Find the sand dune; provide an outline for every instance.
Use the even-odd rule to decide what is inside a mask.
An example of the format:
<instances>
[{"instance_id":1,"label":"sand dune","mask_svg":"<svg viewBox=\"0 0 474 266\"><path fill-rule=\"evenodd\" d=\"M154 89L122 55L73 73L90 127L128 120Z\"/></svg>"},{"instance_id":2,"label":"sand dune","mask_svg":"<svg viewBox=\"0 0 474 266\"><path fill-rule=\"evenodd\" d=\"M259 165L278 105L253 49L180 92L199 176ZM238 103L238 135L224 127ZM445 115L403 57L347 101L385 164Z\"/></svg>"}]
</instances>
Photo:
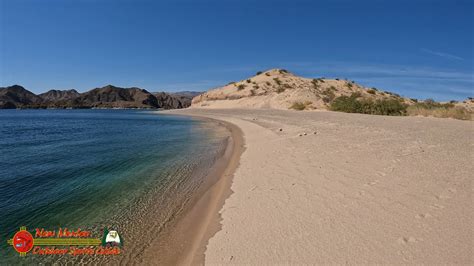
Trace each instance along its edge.
<instances>
[{"instance_id":1,"label":"sand dune","mask_svg":"<svg viewBox=\"0 0 474 266\"><path fill-rule=\"evenodd\" d=\"M231 82L224 86L210 90L192 99L192 106L204 108L219 108L223 109L234 108L264 108L281 109L286 110L292 107L293 103L300 103L305 104L307 110L319 109L320 110L327 110L331 101L336 97L344 95L348 96L354 93L358 93L363 99L396 99L404 103L411 104L415 103L410 99L402 97L394 93L377 90L376 88L368 88L349 80L319 78L315 79L306 78L297 76L283 69L271 69L244 80L236 82Z\"/></svg>"},{"instance_id":2,"label":"sand dune","mask_svg":"<svg viewBox=\"0 0 474 266\"><path fill-rule=\"evenodd\" d=\"M192 108L173 113L201 115L231 122L242 129L246 148L240 159L240 164L233 177L232 193L221 210L222 229L209 240L205 253L205 264L244 264L255 265L280 263L287 264L363 264L367 263L402 264L472 264L473 244L472 218L473 122L431 118L376 116L327 112L306 112L267 110L208 110Z\"/></svg>"}]
</instances>

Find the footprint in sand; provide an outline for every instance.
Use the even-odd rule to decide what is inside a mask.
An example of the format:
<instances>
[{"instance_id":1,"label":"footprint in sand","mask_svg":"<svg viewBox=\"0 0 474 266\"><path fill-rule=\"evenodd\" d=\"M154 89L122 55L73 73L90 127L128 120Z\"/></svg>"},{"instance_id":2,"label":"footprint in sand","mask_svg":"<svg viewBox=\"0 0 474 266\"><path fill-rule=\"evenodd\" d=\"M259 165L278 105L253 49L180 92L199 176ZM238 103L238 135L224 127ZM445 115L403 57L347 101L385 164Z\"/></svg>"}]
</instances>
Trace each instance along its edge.
<instances>
[{"instance_id":1,"label":"footprint in sand","mask_svg":"<svg viewBox=\"0 0 474 266\"><path fill-rule=\"evenodd\" d=\"M436 209L442 209L446 208L442 205L437 204L433 204L432 206L431 204L431 208Z\"/></svg>"},{"instance_id":2,"label":"footprint in sand","mask_svg":"<svg viewBox=\"0 0 474 266\"><path fill-rule=\"evenodd\" d=\"M387 174L384 172L377 172L377 176L378 175L382 177L386 176Z\"/></svg>"},{"instance_id":3,"label":"footprint in sand","mask_svg":"<svg viewBox=\"0 0 474 266\"><path fill-rule=\"evenodd\" d=\"M415 238L411 236L409 237L400 237L397 241L397 243L402 244L408 244L417 242L416 238Z\"/></svg>"},{"instance_id":4,"label":"footprint in sand","mask_svg":"<svg viewBox=\"0 0 474 266\"><path fill-rule=\"evenodd\" d=\"M369 182L364 185L368 186L373 186L379 183L379 180L375 180L370 182Z\"/></svg>"},{"instance_id":5,"label":"footprint in sand","mask_svg":"<svg viewBox=\"0 0 474 266\"><path fill-rule=\"evenodd\" d=\"M432 217L432 215L428 213L426 213L422 214L424 213L416 215L416 218L419 219L423 219Z\"/></svg>"}]
</instances>

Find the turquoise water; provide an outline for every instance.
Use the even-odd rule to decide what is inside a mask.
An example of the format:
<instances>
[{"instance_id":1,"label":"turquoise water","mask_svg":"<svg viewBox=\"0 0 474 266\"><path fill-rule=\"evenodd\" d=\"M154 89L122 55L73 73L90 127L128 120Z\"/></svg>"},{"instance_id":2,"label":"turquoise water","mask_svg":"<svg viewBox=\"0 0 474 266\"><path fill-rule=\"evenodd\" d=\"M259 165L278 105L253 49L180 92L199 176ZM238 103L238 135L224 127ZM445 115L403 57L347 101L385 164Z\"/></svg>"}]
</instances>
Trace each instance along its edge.
<instances>
[{"instance_id":1,"label":"turquoise water","mask_svg":"<svg viewBox=\"0 0 474 266\"><path fill-rule=\"evenodd\" d=\"M112 226L121 232L130 252L144 249L146 245L142 230L158 233L164 224L176 215L200 188L206 171L222 151L228 134L226 130L212 122L177 116L159 115L148 111L132 110L1 110L0 118L0 256L7 260L19 257L6 242L22 225L31 230L42 227L54 230L59 226L89 228L96 230L105 226Z\"/></svg>"}]
</instances>

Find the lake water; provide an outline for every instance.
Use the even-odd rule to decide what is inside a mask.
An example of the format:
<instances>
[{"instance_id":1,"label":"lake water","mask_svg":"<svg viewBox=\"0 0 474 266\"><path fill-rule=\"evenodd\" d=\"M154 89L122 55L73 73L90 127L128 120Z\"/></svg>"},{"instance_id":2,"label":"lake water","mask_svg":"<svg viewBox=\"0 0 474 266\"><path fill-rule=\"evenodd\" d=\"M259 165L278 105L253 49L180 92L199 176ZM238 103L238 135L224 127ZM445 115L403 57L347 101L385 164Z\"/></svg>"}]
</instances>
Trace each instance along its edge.
<instances>
[{"instance_id":1,"label":"lake water","mask_svg":"<svg viewBox=\"0 0 474 266\"><path fill-rule=\"evenodd\" d=\"M138 254L157 233L183 209L202 184L207 170L223 151L228 135L228 131L214 122L178 116L159 115L155 112L139 110L0 110L0 256L3 262L17 261L19 256L6 242L22 225L31 230L42 227L54 230L59 227L82 228L98 231L106 225L119 231L127 244L125 252ZM144 231L150 232L150 236L143 236Z\"/></svg>"}]
</instances>

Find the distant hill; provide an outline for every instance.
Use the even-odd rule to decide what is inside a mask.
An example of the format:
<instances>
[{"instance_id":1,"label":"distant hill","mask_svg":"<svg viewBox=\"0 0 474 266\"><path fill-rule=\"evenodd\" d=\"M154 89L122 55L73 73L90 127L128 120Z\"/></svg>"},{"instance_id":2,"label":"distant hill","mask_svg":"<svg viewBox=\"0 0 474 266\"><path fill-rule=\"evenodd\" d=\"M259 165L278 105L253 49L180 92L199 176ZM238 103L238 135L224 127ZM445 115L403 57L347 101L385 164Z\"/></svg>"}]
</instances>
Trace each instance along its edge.
<instances>
[{"instance_id":1,"label":"distant hill","mask_svg":"<svg viewBox=\"0 0 474 266\"><path fill-rule=\"evenodd\" d=\"M79 93L74 90L53 90L37 95L18 85L0 88L0 109L29 108L158 108L169 109L184 108L190 105L178 98L167 93L160 93L158 97L147 91L136 87L128 88L122 88L111 85L91 90L83 93Z\"/></svg>"},{"instance_id":2,"label":"distant hill","mask_svg":"<svg viewBox=\"0 0 474 266\"><path fill-rule=\"evenodd\" d=\"M18 85L14 85L4 88L0 88L0 108L4 109L5 108L17 108L18 106L22 106L35 105L40 103L43 101L40 97Z\"/></svg>"}]
</instances>

